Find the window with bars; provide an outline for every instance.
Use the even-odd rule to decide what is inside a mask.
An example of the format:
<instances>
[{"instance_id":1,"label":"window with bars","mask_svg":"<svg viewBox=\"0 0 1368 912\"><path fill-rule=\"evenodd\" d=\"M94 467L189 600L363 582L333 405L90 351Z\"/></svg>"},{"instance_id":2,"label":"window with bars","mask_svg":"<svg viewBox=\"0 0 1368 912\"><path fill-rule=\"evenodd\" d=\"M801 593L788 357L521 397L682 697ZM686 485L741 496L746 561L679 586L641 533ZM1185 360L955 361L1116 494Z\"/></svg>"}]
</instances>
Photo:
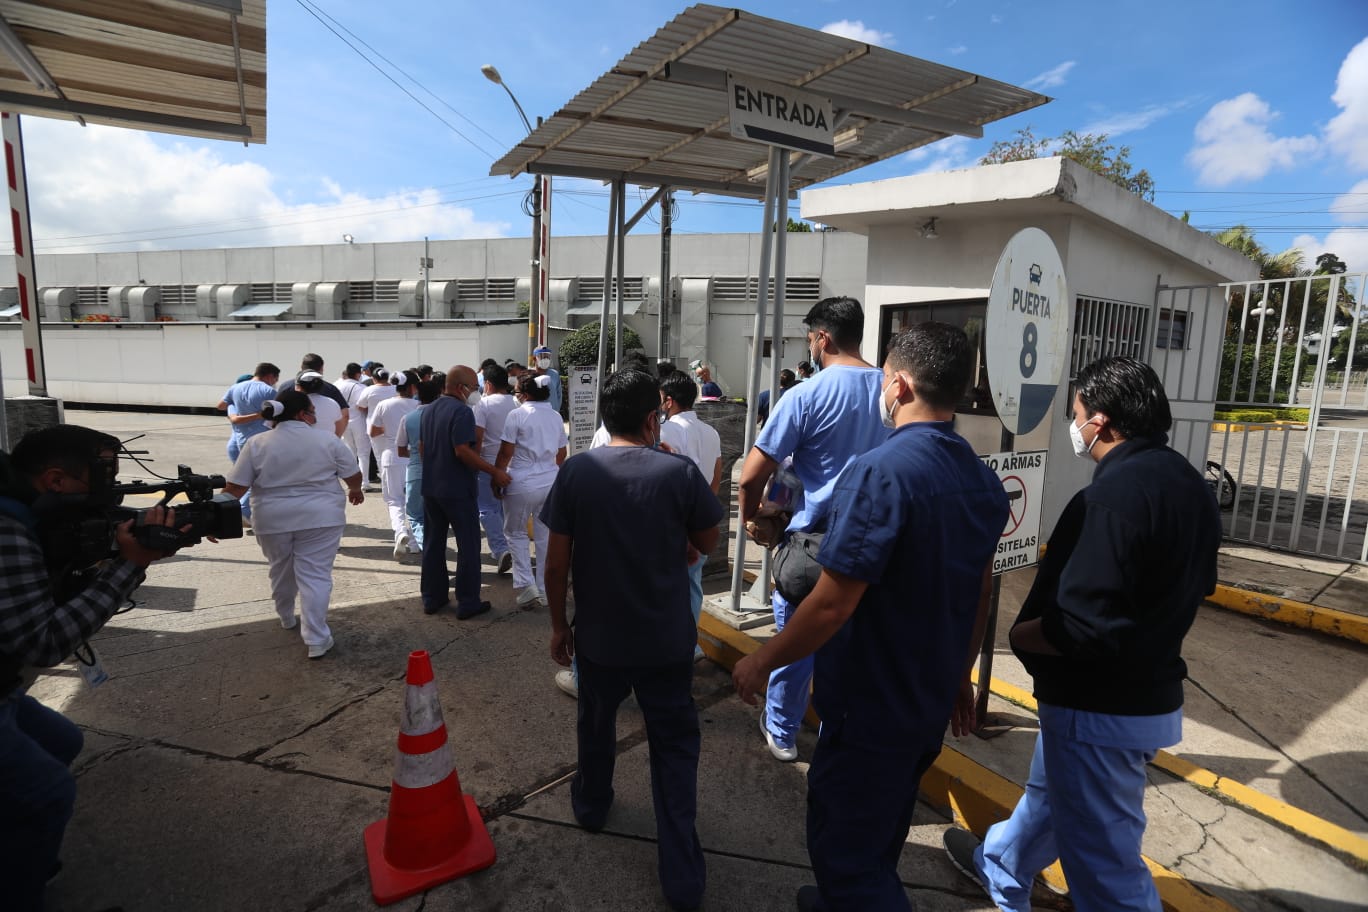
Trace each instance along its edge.
<instances>
[{"instance_id":1,"label":"window with bars","mask_svg":"<svg viewBox=\"0 0 1368 912\"><path fill-rule=\"evenodd\" d=\"M76 286L77 307L84 310L94 309L103 311L108 305L107 297L109 286Z\"/></svg>"},{"instance_id":2,"label":"window with bars","mask_svg":"<svg viewBox=\"0 0 1368 912\"><path fill-rule=\"evenodd\" d=\"M1189 315L1187 311L1176 311L1170 308L1161 308L1158 313L1155 344L1156 348L1184 350L1188 347L1186 335Z\"/></svg>"},{"instance_id":3,"label":"window with bars","mask_svg":"<svg viewBox=\"0 0 1368 912\"><path fill-rule=\"evenodd\" d=\"M603 298L604 281L602 276L591 277L581 276L578 281L576 302L601 302ZM646 278L641 276L628 276L623 278L623 295L624 301L640 302L645 300ZM612 300L616 300L617 277L611 279Z\"/></svg>"},{"instance_id":4,"label":"window with bars","mask_svg":"<svg viewBox=\"0 0 1368 912\"><path fill-rule=\"evenodd\" d=\"M463 311L472 306L478 306L487 303L511 303L517 300L517 278L493 277L489 278L456 278L458 310Z\"/></svg>"},{"instance_id":5,"label":"window with bars","mask_svg":"<svg viewBox=\"0 0 1368 912\"><path fill-rule=\"evenodd\" d=\"M196 302L196 285L161 285L161 307L180 307L185 306L194 307Z\"/></svg>"},{"instance_id":6,"label":"window with bars","mask_svg":"<svg viewBox=\"0 0 1368 912\"><path fill-rule=\"evenodd\" d=\"M1150 306L1085 296L1077 296L1075 302L1075 317L1069 377L1072 382L1082 367L1104 357L1121 356L1147 360Z\"/></svg>"},{"instance_id":7,"label":"window with bars","mask_svg":"<svg viewBox=\"0 0 1368 912\"><path fill-rule=\"evenodd\" d=\"M964 330L975 350L974 367L969 386L956 409L957 413L993 416L997 414L990 387L986 364L986 352L984 332L987 298L974 298L881 307L881 324L877 356L869 360L880 364L892 338L919 323L938 322L958 327Z\"/></svg>"}]
</instances>

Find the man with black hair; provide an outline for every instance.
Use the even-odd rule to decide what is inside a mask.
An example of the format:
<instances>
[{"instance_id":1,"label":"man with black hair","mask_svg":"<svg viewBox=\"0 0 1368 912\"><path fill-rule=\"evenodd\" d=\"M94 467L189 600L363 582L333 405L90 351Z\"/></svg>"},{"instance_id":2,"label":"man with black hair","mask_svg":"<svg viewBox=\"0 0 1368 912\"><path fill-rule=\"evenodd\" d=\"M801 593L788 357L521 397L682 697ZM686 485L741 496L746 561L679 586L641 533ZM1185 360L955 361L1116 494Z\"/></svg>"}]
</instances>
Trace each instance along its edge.
<instances>
[{"instance_id":1,"label":"man with black hair","mask_svg":"<svg viewBox=\"0 0 1368 912\"><path fill-rule=\"evenodd\" d=\"M320 388L307 392L325 395L333 401L346 415L350 405L346 397L337 386L330 382L323 376L324 362L322 356L315 353L307 353L301 360L300 372L292 378L287 376L276 383L276 392L281 393L297 388L298 379L304 374L310 372L319 374L322 381Z\"/></svg>"},{"instance_id":2,"label":"man with black hair","mask_svg":"<svg viewBox=\"0 0 1368 912\"><path fill-rule=\"evenodd\" d=\"M644 371L626 370L611 374L602 385L601 412L610 436L609 444L577 455L565 461L543 507L542 520L550 529L545 581L552 626L551 656L561 666L579 661L578 769L570 788L575 820L592 833L604 828L612 803L617 707L633 691L646 723L657 831L658 873L664 897L674 910L695 909L701 904L705 883L705 862L695 828L700 728L691 690L696 629L689 612L684 552L689 545L706 554L715 546L723 510L705 478L688 458L655 449L660 420L660 392L656 378ZM576 613L572 630L566 610L568 580L573 566Z\"/></svg>"},{"instance_id":3,"label":"man with black hair","mask_svg":"<svg viewBox=\"0 0 1368 912\"><path fill-rule=\"evenodd\" d=\"M509 392L508 375L504 368L488 358L483 367L483 395L474 410L477 433L477 449L484 460L492 464L497 462L505 422L509 414L519 406L518 400ZM502 499L495 495L489 475L482 472L477 475L479 516L498 574L503 575L511 571L513 559L503 527L504 517Z\"/></svg>"},{"instance_id":4,"label":"man with black hair","mask_svg":"<svg viewBox=\"0 0 1368 912\"><path fill-rule=\"evenodd\" d=\"M131 520L116 527L117 555L98 567L77 593L67 593L63 581L51 578L37 533L44 518L65 496L95 495L112 484L117 473L118 439L88 428L66 425L31 432L18 443L8 460L9 472L0 453L0 771L0 876L6 908L24 912L41 909L45 883L56 873L61 840L75 803L76 783L68 768L81 749L83 737L77 725L25 694L33 668L57 665L104 625L143 580L147 565L168 555L146 548L133 537ZM155 508L147 514L147 522L174 525L174 510Z\"/></svg>"},{"instance_id":5,"label":"man with black hair","mask_svg":"<svg viewBox=\"0 0 1368 912\"><path fill-rule=\"evenodd\" d=\"M831 496L826 533L816 558L822 570L814 590L793 610L783 630L733 669L738 695L752 704L773 668L816 653L815 706L823 721L808 778L807 844L818 886L799 890L798 909L857 912L911 909L896 869L916 804L920 778L940 752L943 734L953 715L956 734L971 731L974 697L968 676L986 625L992 556L1009 512L1003 485L954 430L954 410L971 377L974 349L961 329L938 323L922 323L896 337L882 369L883 385L874 398L885 424L894 427L886 441L855 459L842 473Z\"/></svg>"},{"instance_id":6,"label":"man with black hair","mask_svg":"<svg viewBox=\"0 0 1368 912\"><path fill-rule=\"evenodd\" d=\"M833 297L817 302L804 317L810 354L821 370L810 383L797 385L773 406L770 417L743 464L739 492L740 512L748 533L760 544L802 547L824 533L836 479L855 458L879 446L888 436L879 413L878 396L883 384L882 373L859 355L865 321L860 303L851 297ZM770 753L777 759L792 763L798 755L795 738L807 708L813 668L811 657L804 657L792 664L774 669L759 723ZM772 541L755 519L769 514L760 512L767 483L787 457L803 488L781 542ZM776 589L771 600L777 626L781 631L800 598L791 599Z\"/></svg>"},{"instance_id":7,"label":"man with black hair","mask_svg":"<svg viewBox=\"0 0 1368 912\"><path fill-rule=\"evenodd\" d=\"M1157 750L1180 741L1185 670L1181 645L1203 599L1214 590L1221 524L1213 493L1198 470L1166 444L1172 414L1160 381L1151 366L1130 358L1112 357L1093 362L1079 371L1069 431L1076 456L1097 463L1092 482L1069 502L1057 523L1031 590L1009 635L1012 648L1033 678L1040 726L1025 792L1009 819L990 828L981 844L968 830L950 829L944 844L955 866L982 886L1001 910L1027 912L1034 878L1057 858L1062 864L1074 907L1081 912L1159 910L1160 900L1140 850L1146 820L1143 809L1147 764Z\"/></svg>"}]
</instances>

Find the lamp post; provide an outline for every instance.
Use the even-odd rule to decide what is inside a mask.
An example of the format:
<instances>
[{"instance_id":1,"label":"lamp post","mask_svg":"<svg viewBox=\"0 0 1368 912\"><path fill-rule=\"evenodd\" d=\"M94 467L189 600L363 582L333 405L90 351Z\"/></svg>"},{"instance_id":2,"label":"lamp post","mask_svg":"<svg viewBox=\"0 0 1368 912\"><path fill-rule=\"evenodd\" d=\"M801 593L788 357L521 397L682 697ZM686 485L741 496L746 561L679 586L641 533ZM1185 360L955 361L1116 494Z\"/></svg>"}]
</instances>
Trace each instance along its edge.
<instances>
[{"instance_id":1,"label":"lamp post","mask_svg":"<svg viewBox=\"0 0 1368 912\"><path fill-rule=\"evenodd\" d=\"M549 225L543 225L543 181L547 182L544 190L549 198L550 180L533 173L534 183L529 200L533 223L532 232L531 281L529 297L528 326L529 334L527 364L532 364L532 351L546 342L541 329L542 284L549 259L549 239L544 236L549 230ZM480 67L483 76L504 89L513 103L529 135L533 132L533 127L518 100L503 80L497 68L490 63Z\"/></svg>"}]
</instances>

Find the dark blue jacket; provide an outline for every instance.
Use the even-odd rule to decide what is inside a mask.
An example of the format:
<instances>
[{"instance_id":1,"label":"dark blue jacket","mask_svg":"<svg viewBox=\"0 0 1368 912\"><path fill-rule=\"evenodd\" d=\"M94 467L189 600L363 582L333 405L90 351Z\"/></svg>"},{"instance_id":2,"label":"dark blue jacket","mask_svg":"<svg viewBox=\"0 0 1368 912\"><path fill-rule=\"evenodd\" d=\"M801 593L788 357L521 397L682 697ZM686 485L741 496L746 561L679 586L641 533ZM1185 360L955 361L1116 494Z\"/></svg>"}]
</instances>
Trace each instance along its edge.
<instances>
[{"instance_id":1,"label":"dark blue jacket","mask_svg":"<svg viewBox=\"0 0 1368 912\"><path fill-rule=\"evenodd\" d=\"M1217 552L1222 533L1218 507L1206 480L1162 438L1126 440L1101 459L1091 484L1072 499L1059 519L1017 623L1040 617L1045 638L1064 655L1057 657L1017 652L1034 679L1036 699L1056 706L1121 715L1157 715L1181 708L1186 670L1180 647L1201 602L1215 589Z\"/></svg>"}]
</instances>

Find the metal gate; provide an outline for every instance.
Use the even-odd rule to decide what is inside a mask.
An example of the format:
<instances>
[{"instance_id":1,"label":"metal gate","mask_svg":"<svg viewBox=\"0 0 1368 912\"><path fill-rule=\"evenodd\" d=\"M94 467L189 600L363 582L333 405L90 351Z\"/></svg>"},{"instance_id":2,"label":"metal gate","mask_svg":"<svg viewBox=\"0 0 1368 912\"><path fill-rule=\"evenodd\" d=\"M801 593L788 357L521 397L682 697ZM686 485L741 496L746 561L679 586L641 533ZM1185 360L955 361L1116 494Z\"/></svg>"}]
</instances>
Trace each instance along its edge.
<instances>
[{"instance_id":1,"label":"metal gate","mask_svg":"<svg viewBox=\"0 0 1368 912\"><path fill-rule=\"evenodd\" d=\"M1175 406L1174 445L1205 470L1222 506L1225 534L1228 540L1368 564L1368 312L1363 298L1368 272L1185 287L1160 286L1156 293L1155 328L1150 360L1163 378ZM1237 420L1209 421L1184 413L1184 407L1214 403L1218 412L1246 413ZM1198 379L1191 385L1183 382L1189 368Z\"/></svg>"}]
</instances>

